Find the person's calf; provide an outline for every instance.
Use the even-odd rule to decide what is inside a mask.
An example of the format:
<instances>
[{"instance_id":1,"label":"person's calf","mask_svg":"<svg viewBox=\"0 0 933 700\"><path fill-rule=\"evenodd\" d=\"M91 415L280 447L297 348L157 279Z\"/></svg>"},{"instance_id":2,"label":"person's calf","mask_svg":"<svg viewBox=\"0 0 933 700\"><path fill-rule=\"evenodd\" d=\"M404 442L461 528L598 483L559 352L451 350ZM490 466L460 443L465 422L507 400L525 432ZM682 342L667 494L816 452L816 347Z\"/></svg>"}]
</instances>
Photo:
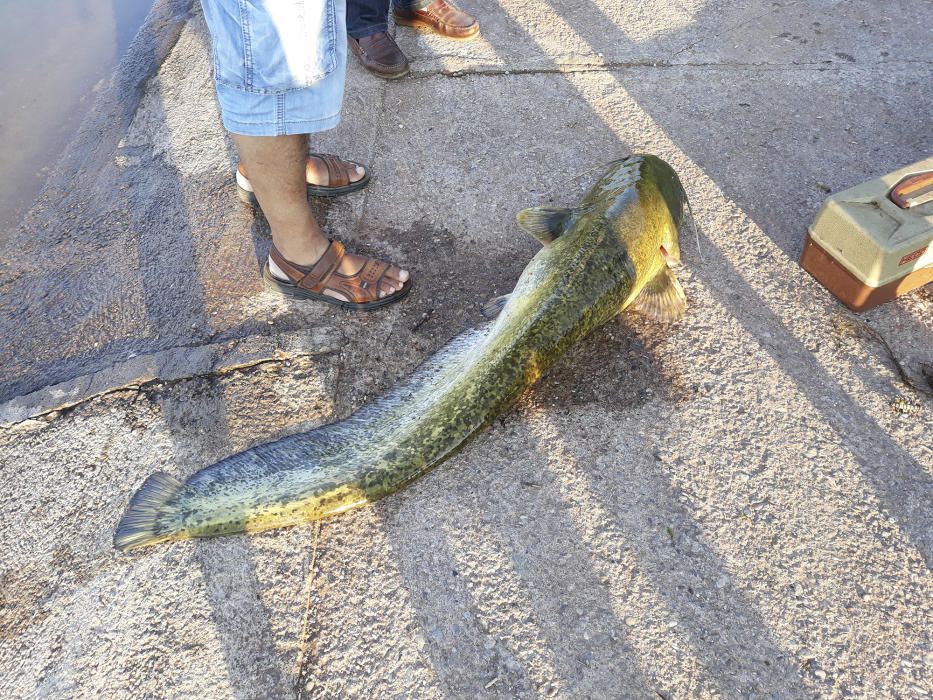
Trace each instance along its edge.
<instances>
[{"instance_id":1,"label":"person's calf","mask_svg":"<svg viewBox=\"0 0 933 700\"><path fill-rule=\"evenodd\" d=\"M316 261L327 248L328 242L321 232L308 203L306 177L307 135L297 135L262 137L231 134L242 162L249 174L250 184L271 229L273 240L284 256L298 264L310 264Z\"/></svg>"}]
</instances>

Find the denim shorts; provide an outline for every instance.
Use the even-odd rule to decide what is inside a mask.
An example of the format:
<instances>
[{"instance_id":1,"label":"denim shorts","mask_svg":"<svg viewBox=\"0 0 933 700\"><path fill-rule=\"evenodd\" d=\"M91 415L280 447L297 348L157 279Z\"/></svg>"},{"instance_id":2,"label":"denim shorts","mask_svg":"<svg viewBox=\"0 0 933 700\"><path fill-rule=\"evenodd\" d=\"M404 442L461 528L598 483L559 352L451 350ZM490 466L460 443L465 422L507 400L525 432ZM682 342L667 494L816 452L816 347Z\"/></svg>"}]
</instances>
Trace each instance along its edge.
<instances>
[{"instance_id":1,"label":"denim shorts","mask_svg":"<svg viewBox=\"0 0 933 700\"><path fill-rule=\"evenodd\" d=\"M346 37L345 0L202 0L204 15L212 38L214 76L224 127L237 135L270 136L313 133L333 128L339 123L345 82L347 43Z\"/></svg>"}]
</instances>

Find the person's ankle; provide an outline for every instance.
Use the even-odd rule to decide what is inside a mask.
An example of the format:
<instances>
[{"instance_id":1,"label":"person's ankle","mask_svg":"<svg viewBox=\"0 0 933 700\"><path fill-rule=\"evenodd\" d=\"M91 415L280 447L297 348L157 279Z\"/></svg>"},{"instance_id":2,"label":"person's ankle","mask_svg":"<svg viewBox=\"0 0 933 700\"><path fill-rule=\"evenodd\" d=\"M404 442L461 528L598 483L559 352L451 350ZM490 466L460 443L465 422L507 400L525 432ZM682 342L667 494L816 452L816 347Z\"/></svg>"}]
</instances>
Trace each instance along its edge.
<instances>
[{"instance_id":1,"label":"person's ankle","mask_svg":"<svg viewBox=\"0 0 933 700\"><path fill-rule=\"evenodd\" d=\"M281 255L288 261L298 266L304 267L313 266L324 254L330 244L329 240L320 235L311 238L296 241L292 239L274 240L275 246Z\"/></svg>"}]
</instances>

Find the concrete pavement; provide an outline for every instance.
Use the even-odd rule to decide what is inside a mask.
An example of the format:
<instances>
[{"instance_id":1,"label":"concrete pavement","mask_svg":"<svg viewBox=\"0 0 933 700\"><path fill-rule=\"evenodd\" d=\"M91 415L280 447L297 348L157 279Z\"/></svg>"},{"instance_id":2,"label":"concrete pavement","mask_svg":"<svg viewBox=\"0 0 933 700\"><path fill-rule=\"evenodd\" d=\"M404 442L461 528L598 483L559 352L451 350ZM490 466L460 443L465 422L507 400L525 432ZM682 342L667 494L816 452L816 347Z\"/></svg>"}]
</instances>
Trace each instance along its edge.
<instances>
[{"instance_id":1,"label":"concrete pavement","mask_svg":"<svg viewBox=\"0 0 933 700\"><path fill-rule=\"evenodd\" d=\"M413 59L413 78L386 84L351 64L343 124L311 145L371 164L376 178L362 194L315 204L327 229L355 248L385 255L413 270L418 284L407 301L368 315L287 302L262 289L257 273L270 242L264 218L241 206L230 186L235 154L218 123L203 21L189 2L161 2L36 206L18 229L4 233L0 263L0 463L6 487L0 502L0 686L16 697L928 697L932 695L933 403L924 369L933 363L933 298L927 289L857 317L842 308L796 264L806 226L825 195L930 154L933 54L926 36L933 12L917 3L588 1L485 0L467 5L482 20L482 39L463 45L399 29L398 41ZM131 491L156 468L184 475L249 445L346 416L410 372L452 335L479 322L478 303L508 291L538 244L513 225L515 211L536 204L574 205L598 175L599 164L633 151L657 152L679 169L701 232L683 234L688 314L670 328L625 315L568 355L523 402L452 459L405 491L376 505L307 527L116 554L109 542Z\"/></svg>"}]
</instances>

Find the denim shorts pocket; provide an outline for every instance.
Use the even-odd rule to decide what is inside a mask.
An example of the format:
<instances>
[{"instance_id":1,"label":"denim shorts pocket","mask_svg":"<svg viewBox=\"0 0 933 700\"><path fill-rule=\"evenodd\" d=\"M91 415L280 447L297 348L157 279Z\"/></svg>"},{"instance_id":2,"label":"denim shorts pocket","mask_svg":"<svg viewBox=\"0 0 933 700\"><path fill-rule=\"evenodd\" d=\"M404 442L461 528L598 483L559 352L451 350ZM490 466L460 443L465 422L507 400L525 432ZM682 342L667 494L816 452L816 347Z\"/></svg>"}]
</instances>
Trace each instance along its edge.
<instances>
[{"instance_id":1,"label":"denim shorts pocket","mask_svg":"<svg viewBox=\"0 0 933 700\"><path fill-rule=\"evenodd\" d=\"M221 37L214 35L215 76L218 82L233 88L261 94L277 93L309 87L334 71L338 66L336 9L334 0L205 0L204 4L221 4L227 6L227 15L221 21L225 26Z\"/></svg>"}]
</instances>

